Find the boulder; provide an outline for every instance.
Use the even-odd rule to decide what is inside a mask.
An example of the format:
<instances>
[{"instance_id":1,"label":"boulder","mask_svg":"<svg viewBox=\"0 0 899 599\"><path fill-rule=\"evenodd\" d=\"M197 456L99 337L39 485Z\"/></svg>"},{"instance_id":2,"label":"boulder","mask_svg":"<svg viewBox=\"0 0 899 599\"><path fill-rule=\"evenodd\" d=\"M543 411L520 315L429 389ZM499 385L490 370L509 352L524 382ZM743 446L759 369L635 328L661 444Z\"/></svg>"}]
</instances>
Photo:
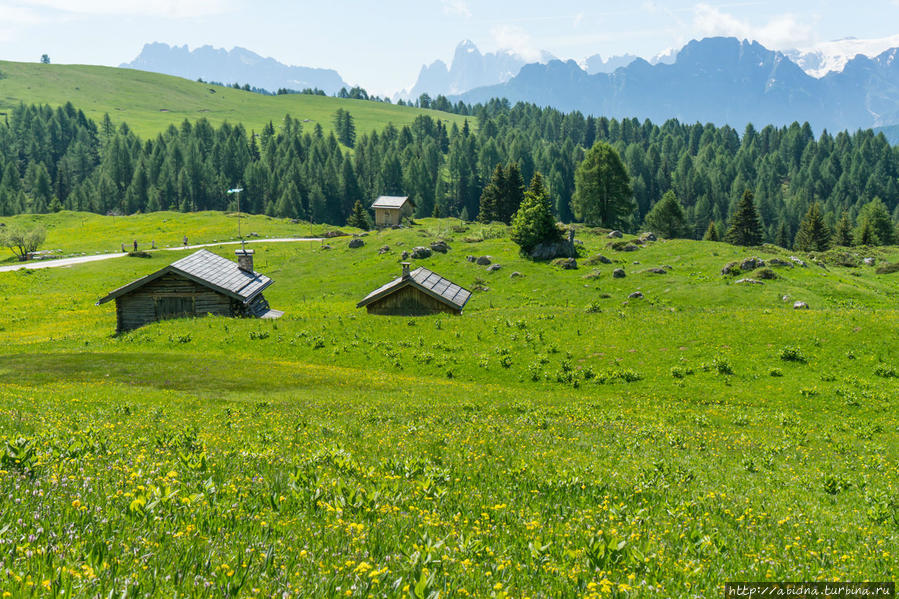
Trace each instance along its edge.
<instances>
[{"instance_id":1,"label":"boulder","mask_svg":"<svg viewBox=\"0 0 899 599\"><path fill-rule=\"evenodd\" d=\"M491 264L492 260L490 256L479 256L475 261L477 265L486 266Z\"/></svg>"},{"instance_id":2,"label":"boulder","mask_svg":"<svg viewBox=\"0 0 899 599\"><path fill-rule=\"evenodd\" d=\"M501 269L503 267L499 264L490 264L492 265L488 266L486 270L489 272L495 272Z\"/></svg>"},{"instance_id":3,"label":"boulder","mask_svg":"<svg viewBox=\"0 0 899 599\"><path fill-rule=\"evenodd\" d=\"M793 306L794 309L799 310L808 310L809 308L808 304L806 302L800 301L796 301Z\"/></svg>"},{"instance_id":4,"label":"boulder","mask_svg":"<svg viewBox=\"0 0 899 599\"><path fill-rule=\"evenodd\" d=\"M524 276L520 272L516 271L510 274L510 277L511 279L520 278Z\"/></svg>"},{"instance_id":5,"label":"boulder","mask_svg":"<svg viewBox=\"0 0 899 599\"><path fill-rule=\"evenodd\" d=\"M620 231L618 230L614 230L609 233L607 237L612 239L617 238L621 238L624 234Z\"/></svg>"},{"instance_id":6,"label":"boulder","mask_svg":"<svg viewBox=\"0 0 899 599\"><path fill-rule=\"evenodd\" d=\"M795 256L791 256L790 259L793 263L803 268L805 268L808 266L806 262Z\"/></svg>"},{"instance_id":7,"label":"boulder","mask_svg":"<svg viewBox=\"0 0 899 599\"><path fill-rule=\"evenodd\" d=\"M319 249L323 251L330 250L333 248L331 246L326 244L327 245L322 245Z\"/></svg>"},{"instance_id":8,"label":"boulder","mask_svg":"<svg viewBox=\"0 0 899 599\"><path fill-rule=\"evenodd\" d=\"M390 251L390 246L386 245L379 248L378 253L379 255L387 253Z\"/></svg>"},{"instance_id":9,"label":"boulder","mask_svg":"<svg viewBox=\"0 0 899 599\"><path fill-rule=\"evenodd\" d=\"M411 256L414 259L421 259L430 257L432 254L432 250L426 247L418 246L419 247L414 247Z\"/></svg>"},{"instance_id":10,"label":"boulder","mask_svg":"<svg viewBox=\"0 0 899 599\"><path fill-rule=\"evenodd\" d=\"M764 285L764 282L749 278L743 278L736 281L735 284L747 284Z\"/></svg>"},{"instance_id":11,"label":"boulder","mask_svg":"<svg viewBox=\"0 0 899 599\"><path fill-rule=\"evenodd\" d=\"M408 251L403 251L401 255L401 259L404 261L408 260L410 255Z\"/></svg>"},{"instance_id":12,"label":"boulder","mask_svg":"<svg viewBox=\"0 0 899 599\"><path fill-rule=\"evenodd\" d=\"M644 295L639 291L635 291L628 296L629 299L643 299Z\"/></svg>"},{"instance_id":13,"label":"boulder","mask_svg":"<svg viewBox=\"0 0 899 599\"><path fill-rule=\"evenodd\" d=\"M791 297L787 295L783 295L785 296L782 296L782 301L785 302L785 303L790 301Z\"/></svg>"},{"instance_id":14,"label":"boulder","mask_svg":"<svg viewBox=\"0 0 899 599\"><path fill-rule=\"evenodd\" d=\"M871 257L868 257L864 258L863 263L867 266L874 266L876 262L875 258Z\"/></svg>"},{"instance_id":15,"label":"boulder","mask_svg":"<svg viewBox=\"0 0 899 599\"><path fill-rule=\"evenodd\" d=\"M607 257L603 255L600 254L592 258L595 262L598 262L604 264L611 264L612 260Z\"/></svg>"},{"instance_id":16,"label":"boulder","mask_svg":"<svg viewBox=\"0 0 899 599\"><path fill-rule=\"evenodd\" d=\"M613 278L625 278L626 276L624 269L618 268L614 270L612 274Z\"/></svg>"},{"instance_id":17,"label":"boulder","mask_svg":"<svg viewBox=\"0 0 899 599\"><path fill-rule=\"evenodd\" d=\"M467 261L473 263L476 261L476 257L472 255L465 256Z\"/></svg>"},{"instance_id":18,"label":"boulder","mask_svg":"<svg viewBox=\"0 0 899 599\"><path fill-rule=\"evenodd\" d=\"M751 257L753 258L748 258L743 261L740 266L741 270L746 271L752 271L765 266L765 262L757 257Z\"/></svg>"},{"instance_id":19,"label":"boulder","mask_svg":"<svg viewBox=\"0 0 899 599\"><path fill-rule=\"evenodd\" d=\"M642 241L647 242L652 242L657 241L657 238L653 232L645 232L640 235L639 239Z\"/></svg>"},{"instance_id":20,"label":"boulder","mask_svg":"<svg viewBox=\"0 0 899 599\"><path fill-rule=\"evenodd\" d=\"M655 268L650 268L645 272L649 272L649 273L662 275L667 274L667 271L663 268L653 267Z\"/></svg>"},{"instance_id":21,"label":"boulder","mask_svg":"<svg viewBox=\"0 0 899 599\"><path fill-rule=\"evenodd\" d=\"M573 242L565 241L561 241L553 243L538 243L529 253L530 258L537 261L543 261L563 257L573 257L577 255Z\"/></svg>"},{"instance_id":22,"label":"boulder","mask_svg":"<svg viewBox=\"0 0 899 599\"><path fill-rule=\"evenodd\" d=\"M576 269L578 268L576 260L573 258L560 258L553 261L553 265L567 270Z\"/></svg>"},{"instance_id":23,"label":"boulder","mask_svg":"<svg viewBox=\"0 0 899 599\"><path fill-rule=\"evenodd\" d=\"M773 280L778 278L778 275L774 271L769 268L762 268L752 273L758 278L764 280Z\"/></svg>"},{"instance_id":24,"label":"boulder","mask_svg":"<svg viewBox=\"0 0 899 599\"><path fill-rule=\"evenodd\" d=\"M768 265L771 266L782 267L786 267L793 268L793 263L777 258L773 258L768 261Z\"/></svg>"},{"instance_id":25,"label":"boulder","mask_svg":"<svg viewBox=\"0 0 899 599\"><path fill-rule=\"evenodd\" d=\"M446 242L442 240L434 241L430 245L431 250L441 253L446 254L449 249L450 249Z\"/></svg>"},{"instance_id":26,"label":"boulder","mask_svg":"<svg viewBox=\"0 0 899 599\"><path fill-rule=\"evenodd\" d=\"M638 245L632 244L628 244L621 247L619 251L626 252L632 252L637 251L640 249Z\"/></svg>"},{"instance_id":27,"label":"boulder","mask_svg":"<svg viewBox=\"0 0 899 599\"><path fill-rule=\"evenodd\" d=\"M723 267L721 271L721 275L727 276L740 274L741 271L739 265L735 262L730 262Z\"/></svg>"},{"instance_id":28,"label":"boulder","mask_svg":"<svg viewBox=\"0 0 899 599\"><path fill-rule=\"evenodd\" d=\"M362 248L365 244L364 240L363 240L359 238L354 238L349 241L348 247L351 249Z\"/></svg>"}]
</instances>

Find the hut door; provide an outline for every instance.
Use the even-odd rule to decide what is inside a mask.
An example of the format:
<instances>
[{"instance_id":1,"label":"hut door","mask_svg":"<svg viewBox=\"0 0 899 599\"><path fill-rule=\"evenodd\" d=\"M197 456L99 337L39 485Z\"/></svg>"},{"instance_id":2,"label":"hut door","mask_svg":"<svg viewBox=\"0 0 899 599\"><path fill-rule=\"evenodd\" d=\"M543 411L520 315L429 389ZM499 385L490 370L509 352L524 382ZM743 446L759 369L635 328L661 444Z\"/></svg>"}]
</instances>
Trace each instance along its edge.
<instances>
[{"instance_id":1,"label":"hut door","mask_svg":"<svg viewBox=\"0 0 899 599\"><path fill-rule=\"evenodd\" d=\"M155 298L156 317L160 320L190 316L194 315L194 297L188 297L168 296L166 297L159 297Z\"/></svg>"}]
</instances>

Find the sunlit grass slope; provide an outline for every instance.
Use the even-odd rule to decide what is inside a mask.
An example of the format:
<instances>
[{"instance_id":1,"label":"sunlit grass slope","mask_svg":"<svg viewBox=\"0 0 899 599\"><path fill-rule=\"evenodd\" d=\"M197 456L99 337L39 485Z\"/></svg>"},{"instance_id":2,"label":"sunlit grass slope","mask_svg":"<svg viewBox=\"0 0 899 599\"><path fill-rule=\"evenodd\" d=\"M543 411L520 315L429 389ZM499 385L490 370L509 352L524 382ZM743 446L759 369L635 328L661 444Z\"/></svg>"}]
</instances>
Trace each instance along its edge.
<instances>
[{"instance_id":1,"label":"sunlit grass slope","mask_svg":"<svg viewBox=\"0 0 899 599\"><path fill-rule=\"evenodd\" d=\"M265 296L286 315L278 321L207 318L162 322L116 337L114 307L93 305L104 293L186 254L168 251L148 259L119 258L72 268L0 273L0 337L0 442L5 443L0 472L0 557L10 593L90 597L114 594L239 596L538 597L713 597L727 580L890 580L899 569L899 421L896 408L899 369L899 274L879 275L871 266L839 266L845 257L797 255L808 266L774 267L777 278L758 286L720 275L722 265L749 257L789 259L790 254L773 248L745 250L724 244L658 240L629 253L614 251L603 234L580 231L584 247L577 271L525 261L499 227L427 219L413 229L368 234L363 248L349 249L347 239L257 246L256 267L276 281ZM376 317L354 307L361 296L400 273L401 252L444 238L451 250L416 262L476 291L461 317ZM896 248L854 251L883 263L899 261ZM488 255L503 268L491 274L465 257ZM795 299L809 303L810 310L793 310ZM213 250L232 257L233 247Z\"/></svg>"},{"instance_id":2,"label":"sunlit grass slope","mask_svg":"<svg viewBox=\"0 0 899 599\"><path fill-rule=\"evenodd\" d=\"M411 123L419 114L429 114L435 118L462 124L465 118L452 114L374 102L305 95L266 96L239 90L190 81L182 78L130 69L97 66L24 63L0 61L0 112L7 111L20 103L59 106L69 102L99 123L107 112L115 125L124 122L141 137L153 137L172 124L178 125L185 119L205 118L215 125L227 121L233 124L241 123L249 130L259 131L271 120L277 125L287 113L303 122L311 130L318 122L327 133L333 129L333 114L340 107L352 113L359 134L382 128L389 123L399 126Z\"/></svg>"}]
</instances>

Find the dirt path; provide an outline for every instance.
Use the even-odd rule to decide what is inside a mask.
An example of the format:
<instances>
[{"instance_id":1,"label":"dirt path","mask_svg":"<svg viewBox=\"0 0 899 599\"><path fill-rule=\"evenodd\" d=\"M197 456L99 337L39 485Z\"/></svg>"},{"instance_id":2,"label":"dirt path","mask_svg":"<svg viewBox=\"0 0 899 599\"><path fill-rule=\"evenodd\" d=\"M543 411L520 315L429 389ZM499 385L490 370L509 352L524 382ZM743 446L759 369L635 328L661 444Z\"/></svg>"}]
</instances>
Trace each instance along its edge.
<instances>
[{"instance_id":1,"label":"dirt path","mask_svg":"<svg viewBox=\"0 0 899 599\"><path fill-rule=\"evenodd\" d=\"M127 256L127 253L115 253L85 256L22 263L10 265L0 266L0 272L9 272L26 268L35 269L72 266L74 265ZM146 250L151 252L164 251L172 251L229 245L240 245L240 241L221 242L164 248L158 248L154 250ZM275 238L246 240L245 244L262 243L282 243L306 241L324 241L325 238L300 237L298 238Z\"/></svg>"}]
</instances>

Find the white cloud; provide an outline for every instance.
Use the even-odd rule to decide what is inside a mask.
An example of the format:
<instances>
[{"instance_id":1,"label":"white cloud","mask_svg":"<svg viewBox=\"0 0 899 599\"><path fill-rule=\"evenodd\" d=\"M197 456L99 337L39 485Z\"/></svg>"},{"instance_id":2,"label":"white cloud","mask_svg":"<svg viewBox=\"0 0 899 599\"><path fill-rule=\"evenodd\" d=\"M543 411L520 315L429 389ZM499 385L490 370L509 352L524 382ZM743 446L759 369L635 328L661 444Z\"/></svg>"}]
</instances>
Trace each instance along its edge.
<instances>
[{"instance_id":1,"label":"white cloud","mask_svg":"<svg viewBox=\"0 0 899 599\"><path fill-rule=\"evenodd\" d=\"M581 25L584 19L584 13L579 13L575 16L574 20L573 25L576 29L577 28Z\"/></svg>"},{"instance_id":2,"label":"white cloud","mask_svg":"<svg viewBox=\"0 0 899 599\"><path fill-rule=\"evenodd\" d=\"M443 12L448 15L460 16L468 18L472 16L472 14L465 0L440 0L443 7Z\"/></svg>"},{"instance_id":3,"label":"white cloud","mask_svg":"<svg viewBox=\"0 0 899 599\"><path fill-rule=\"evenodd\" d=\"M510 50L517 54L527 62L534 62L539 61L541 57L541 53L539 49L535 47L533 40L528 32L519 26L515 25L500 25L491 29L491 34L499 50Z\"/></svg>"},{"instance_id":4,"label":"white cloud","mask_svg":"<svg viewBox=\"0 0 899 599\"><path fill-rule=\"evenodd\" d=\"M788 13L777 15L761 26L755 26L746 20L742 20L711 5L702 3L695 6L693 24L695 30L701 37L718 36L730 36L757 41L769 48L779 50L795 48L812 43L814 39L814 33L811 24L799 20L795 15Z\"/></svg>"},{"instance_id":5,"label":"white cloud","mask_svg":"<svg viewBox=\"0 0 899 599\"><path fill-rule=\"evenodd\" d=\"M218 14L228 9L228 0L76 0L26 0L18 3L19 7L27 9L48 9L73 15L118 16L135 16L173 18L186 18Z\"/></svg>"}]
</instances>

